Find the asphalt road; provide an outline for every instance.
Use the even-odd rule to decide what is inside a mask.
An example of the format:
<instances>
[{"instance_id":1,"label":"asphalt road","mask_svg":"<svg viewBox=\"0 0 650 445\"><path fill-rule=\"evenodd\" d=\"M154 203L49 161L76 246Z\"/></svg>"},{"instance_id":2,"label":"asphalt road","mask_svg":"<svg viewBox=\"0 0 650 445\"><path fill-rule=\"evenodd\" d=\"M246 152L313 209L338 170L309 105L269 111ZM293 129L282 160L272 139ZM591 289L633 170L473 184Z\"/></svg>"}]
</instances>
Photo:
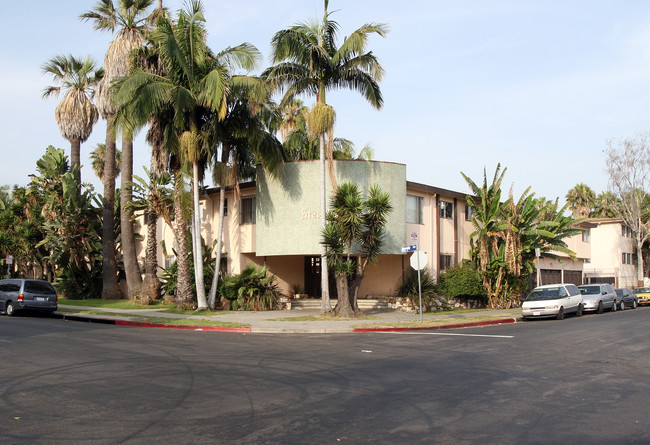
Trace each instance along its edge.
<instances>
[{"instance_id":1,"label":"asphalt road","mask_svg":"<svg viewBox=\"0 0 650 445\"><path fill-rule=\"evenodd\" d=\"M59 444L153 444L402 444L435 443L448 444L623 443L650 444L650 354L650 307L603 314L471 329L405 333L280 335L215 333L125 327L75 322L39 317L0 317L0 443Z\"/></svg>"}]
</instances>

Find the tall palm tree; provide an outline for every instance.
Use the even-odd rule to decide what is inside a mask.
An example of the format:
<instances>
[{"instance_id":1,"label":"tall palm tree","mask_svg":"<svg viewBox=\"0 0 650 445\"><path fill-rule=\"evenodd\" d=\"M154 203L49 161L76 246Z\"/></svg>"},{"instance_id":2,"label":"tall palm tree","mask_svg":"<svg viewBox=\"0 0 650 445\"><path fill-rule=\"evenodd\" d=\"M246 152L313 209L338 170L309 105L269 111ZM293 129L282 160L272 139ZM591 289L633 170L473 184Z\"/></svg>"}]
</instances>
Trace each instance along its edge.
<instances>
[{"instance_id":1,"label":"tall palm tree","mask_svg":"<svg viewBox=\"0 0 650 445\"><path fill-rule=\"evenodd\" d=\"M384 37L389 29L385 24L366 24L357 29L338 46L337 41L339 25L330 18L331 14L328 10L329 0L324 0L324 14L322 20L317 19L306 23L299 23L287 29L277 32L272 39L272 59L277 64L266 70L263 74L275 88L285 91L283 103L302 94L316 95L317 102L312 113L321 117L313 119L316 124L312 130L320 139L321 200L322 228L325 229L327 200L325 181L325 133L330 133L330 151L332 141L333 111L326 103L326 91L345 88L359 92L373 107L380 109L384 103L378 84L383 75L383 69L375 55L366 51L370 35L375 34ZM331 312L328 287L328 273L326 252L324 245L321 252L322 312Z\"/></svg>"},{"instance_id":2,"label":"tall palm tree","mask_svg":"<svg viewBox=\"0 0 650 445\"><path fill-rule=\"evenodd\" d=\"M111 0L98 0L93 10L83 13L80 18L86 21L92 21L95 30L114 32L119 29L114 39L109 46L104 61L105 75L98 88L98 109L107 123L103 215L103 283L102 298L108 299L119 298L120 292L117 282L117 268L114 250L115 242L113 231L115 180L116 175L115 168L115 132L111 121L116 109L112 102L111 87L116 80L129 74L132 67L131 52L142 47L147 26L148 10L154 0L117 0L116 4ZM125 132L122 140L121 209L120 216L122 245L129 297L135 296L140 290L142 280L135 251L135 236L131 212L127 210L131 197L131 189L133 165L133 147L132 134Z\"/></svg>"},{"instance_id":3,"label":"tall palm tree","mask_svg":"<svg viewBox=\"0 0 650 445\"><path fill-rule=\"evenodd\" d=\"M223 224L225 204L225 190L227 186L233 186L237 197L239 181L255 177L255 166L258 162L273 176L284 157L282 145L273 134L270 123L275 119L266 117L274 112L267 109L258 111L259 105L254 99L256 91L248 88L235 87L227 102L227 112L223 119L218 120L212 127L212 137L221 147L221 157L217 150L213 150L213 180L220 186L219 213L219 222L217 231L216 258L215 269L208 302L210 307L214 307L216 300L216 291L218 284L223 238Z\"/></svg>"},{"instance_id":4,"label":"tall palm tree","mask_svg":"<svg viewBox=\"0 0 650 445\"><path fill-rule=\"evenodd\" d=\"M91 166L95 174L103 183L104 179L104 168L106 157L105 153L106 151L106 144L100 143L96 145L94 150L90 152ZM121 156L121 151L116 149L116 173L118 176L120 172Z\"/></svg>"},{"instance_id":5,"label":"tall palm tree","mask_svg":"<svg viewBox=\"0 0 650 445\"><path fill-rule=\"evenodd\" d=\"M57 86L48 86L43 93L44 98L53 95L57 97L62 90L66 96L57 106L55 112L56 121L63 137L71 143L71 163L79 167L79 174L78 181L81 185L80 145L87 140L91 133L94 125L98 119L98 109L92 101L96 87L103 75L103 69L96 69L96 63L92 58L78 59L71 55L67 56L57 55L42 66L42 71L47 74L51 74Z\"/></svg>"},{"instance_id":6,"label":"tall palm tree","mask_svg":"<svg viewBox=\"0 0 650 445\"><path fill-rule=\"evenodd\" d=\"M186 10L180 10L175 22L167 17L159 18L156 28L150 37L154 51L158 51L164 64L164 74L157 74L136 67L130 75L117 82L115 89L116 102L119 106L117 120L125 125L142 125L155 116L170 115L165 125L165 139L174 159L171 168L175 175L175 196L178 221L175 220L177 241L179 245L178 287L177 306L189 307L193 305L191 286L187 287L185 274L189 272L188 252L181 250L181 244L185 242L186 232L183 222L180 202L182 191L181 168L185 162L199 163L199 156L190 157L184 156L190 152L199 153L203 145L204 123L210 121L209 116L223 116L226 109L226 99L230 90L230 84L235 81L248 82L245 78L237 79L231 76L231 68L253 69L260 56L256 48L246 43L225 50L217 54L211 53L205 41L206 30L202 4L198 1L191 1L186 4ZM197 297L199 309L207 307L207 301L200 291ZM197 188L201 178L195 177L193 182ZM195 201L195 212L199 212L200 206ZM194 233L200 236L200 231L195 228ZM197 274L197 280L202 279L202 274Z\"/></svg>"},{"instance_id":7,"label":"tall palm tree","mask_svg":"<svg viewBox=\"0 0 650 445\"><path fill-rule=\"evenodd\" d=\"M579 183L566 193L566 199L570 209L573 213L574 218L584 218L589 216L592 212L596 203L596 194L591 188L583 183Z\"/></svg>"}]
</instances>

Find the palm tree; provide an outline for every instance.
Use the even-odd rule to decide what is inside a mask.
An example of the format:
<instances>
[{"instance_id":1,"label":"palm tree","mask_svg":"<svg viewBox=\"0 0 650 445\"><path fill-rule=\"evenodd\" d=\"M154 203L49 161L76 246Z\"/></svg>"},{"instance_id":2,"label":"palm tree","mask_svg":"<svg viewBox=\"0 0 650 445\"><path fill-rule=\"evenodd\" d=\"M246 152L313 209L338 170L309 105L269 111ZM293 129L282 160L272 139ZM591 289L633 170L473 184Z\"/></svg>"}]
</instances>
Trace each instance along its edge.
<instances>
[{"instance_id":1,"label":"palm tree","mask_svg":"<svg viewBox=\"0 0 650 445\"><path fill-rule=\"evenodd\" d=\"M219 158L217 149L213 151L213 179L220 187L219 222L217 231L216 258L215 269L208 302L212 308L216 302L223 238L223 224L225 204L225 190L228 185L235 188L235 195L238 195L238 184L242 180L255 177L255 166L258 162L271 174L275 173L284 156L282 145L273 135L270 126L274 116L267 118L269 114L273 115L273 111L264 108L258 111L259 105L254 99L255 91L240 86L234 88L227 102L227 112L223 119L216 121L212 127L212 138L221 145L221 157Z\"/></svg>"},{"instance_id":2,"label":"palm tree","mask_svg":"<svg viewBox=\"0 0 650 445\"><path fill-rule=\"evenodd\" d=\"M188 253L181 248L186 236L181 203L182 185L180 172L184 163L190 162L194 168L200 161L201 156L186 156L200 154L204 146L205 122L211 121L210 116L224 116L226 109L226 99L230 91L231 82L240 81L247 84L247 79L230 76L231 67L252 70L260 56L256 48L247 43L213 54L209 49L204 39L206 34L202 6L199 1L190 1L186 6L187 10L180 10L175 23L167 17L160 18L154 31L151 35L152 51L158 51L164 64L163 74L157 74L136 67L130 75L120 80L115 87L116 102L119 106L117 121L126 126L142 125L155 116L167 116L164 133L167 144L174 158L171 168L175 176L176 239L179 244L178 289L177 306L188 307L193 305L191 286L186 286L184 274L189 273ZM198 301L199 310L207 307L206 295L199 290ZM195 218L199 216L200 206L195 202ZM201 178L197 175L192 181L197 188ZM196 218L193 232L200 237L200 228L196 227ZM203 275L199 272L196 277L198 285ZM199 268L202 263L198 261L194 268Z\"/></svg>"},{"instance_id":3,"label":"palm tree","mask_svg":"<svg viewBox=\"0 0 650 445\"><path fill-rule=\"evenodd\" d=\"M95 174L103 183L104 179L104 169L106 157L105 153L106 151L106 144L98 143L95 148L90 154L91 164L93 170ZM121 151L116 149L116 173L118 176L120 172L121 158Z\"/></svg>"},{"instance_id":4,"label":"palm tree","mask_svg":"<svg viewBox=\"0 0 650 445\"><path fill-rule=\"evenodd\" d=\"M333 109L326 104L326 91L342 88L346 88L357 91L375 108L380 109L384 103L378 84L383 75L383 69L378 60L372 52L366 52L369 36L374 33L384 37L389 29L385 24L366 24L354 31L339 47L337 43L338 23L330 19L331 14L328 10L329 0L324 0L324 14L322 20L314 20L308 23L299 23L290 28L277 32L272 39L272 58L276 64L265 71L264 75L274 88L285 90L283 103L287 103L290 99L305 93L316 96L317 102L313 109L313 125L310 130L320 138L321 185L321 197L322 229L326 225L325 133L329 133L331 151L333 120ZM332 311L329 299L327 258L324 245L321 254L322 303L321 312Z\"/></svg>"},{"instance_id":5,"label":"palm tree","mask_svg":"<svg viewBox=\"0 0 650 445\"><path fill-rule=\"evenodd\" d=\"M94 125L98 119L98 111L92 100L94 96L96 86L103 76L103 69L96 69L96 63L92 58L78 59L71 55L67 56L57 55L42 66L42 71L47 74L51 74L57 86L48 86L43 93L43 99L52 95L57 96L62 90L66 96L57 106L55 112L56 121L63 137L71 143L71 164L79 167L79 174L78 181L81 185L80 145L87 140L91 133Z\"/></svg>"},{"instance_id":6,"label":"palm tree","mask_svg":"<svg viewBox=\"0 0 650 445\"><path fill-rule=\"evenodd\" d=\"M111 87L116 80L127 75L132 67L131 52L142 47L147 26L147 10L154 0L118 0L117 5L111 0L98 0L93 10L83 13L79 18L92 21L96 30L114 32L119 28L115 38L109 46L104 60L105 75L98 88L98 106L103 118L107 120L106 149L103 213L103 283L102 298L108 299L119 298L120 292L117 280L117 266L114 251L115 242L113 231L115 180L116 175L115 166L115 132L111 121L116 109L112 102ZM133 165L133 149L132 134L124 132L122 142L122 154L123 158L121 180L121 235L125 269L130 298L134 296L140 291L142 281L135 251L135 237L132 219L132 213L126 210L131 199L131 188Z\"/></svg>"},{"instance_id":7,"label":"palm tree","mask_svg":"<svg viewBox=\"0 0 650 445\"><path fill-rule=\"evenodd\" d=\"M592 212L595 206L596 200L596 194L591 188L583 183L579 183L566 193L566 199L569 205L569 208L573 213L574 218L584 218L589 216Z\"/></svg>"}]
</instances>

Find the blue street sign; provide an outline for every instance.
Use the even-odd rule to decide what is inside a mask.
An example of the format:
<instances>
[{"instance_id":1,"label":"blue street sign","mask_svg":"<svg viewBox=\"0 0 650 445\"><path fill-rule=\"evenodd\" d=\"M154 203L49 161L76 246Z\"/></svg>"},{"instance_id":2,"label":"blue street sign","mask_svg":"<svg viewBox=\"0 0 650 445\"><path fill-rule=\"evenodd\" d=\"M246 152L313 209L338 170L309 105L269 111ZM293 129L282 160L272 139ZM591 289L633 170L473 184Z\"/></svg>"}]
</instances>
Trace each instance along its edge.
<instances>
[{"instance_id":1,"label":"blue street sign","mask_svg":"<svg viewBox=\"0 0 650 445\"><path fill-rule=\"evenodd\" d=\"M409 246L405 246L401 247L401 252L404 253L416 251L417 246L415 245L407 245Z\"/></svg>"}]
</instances>

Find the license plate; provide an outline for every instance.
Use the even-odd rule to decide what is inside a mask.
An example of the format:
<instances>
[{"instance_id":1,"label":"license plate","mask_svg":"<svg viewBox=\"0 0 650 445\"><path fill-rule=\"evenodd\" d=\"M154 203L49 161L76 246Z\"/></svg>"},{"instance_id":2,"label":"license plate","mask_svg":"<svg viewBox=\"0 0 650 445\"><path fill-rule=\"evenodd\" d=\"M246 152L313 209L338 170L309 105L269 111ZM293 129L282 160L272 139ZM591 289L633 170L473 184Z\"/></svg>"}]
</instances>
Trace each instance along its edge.
<instances>
[{"instance_id":1,"label":"license plate","mask_svg":"<svg viewBox=\"0 0 650 445\"><path fill-rule=\"evenodd\" d=\"M533 311L533 316L538 316L542 314L538 311L534 312Z\"/></svg>"},{"instance_id":2,"label":"license plate","mask_svg":"<svg viewBox=\"0 0 650 445\"><path fill-rule=\"evenodd\" d=\"M36 297L36 301L42 302L47 301L47 298L45 297Z\"/></svg>"}]
</instances>

